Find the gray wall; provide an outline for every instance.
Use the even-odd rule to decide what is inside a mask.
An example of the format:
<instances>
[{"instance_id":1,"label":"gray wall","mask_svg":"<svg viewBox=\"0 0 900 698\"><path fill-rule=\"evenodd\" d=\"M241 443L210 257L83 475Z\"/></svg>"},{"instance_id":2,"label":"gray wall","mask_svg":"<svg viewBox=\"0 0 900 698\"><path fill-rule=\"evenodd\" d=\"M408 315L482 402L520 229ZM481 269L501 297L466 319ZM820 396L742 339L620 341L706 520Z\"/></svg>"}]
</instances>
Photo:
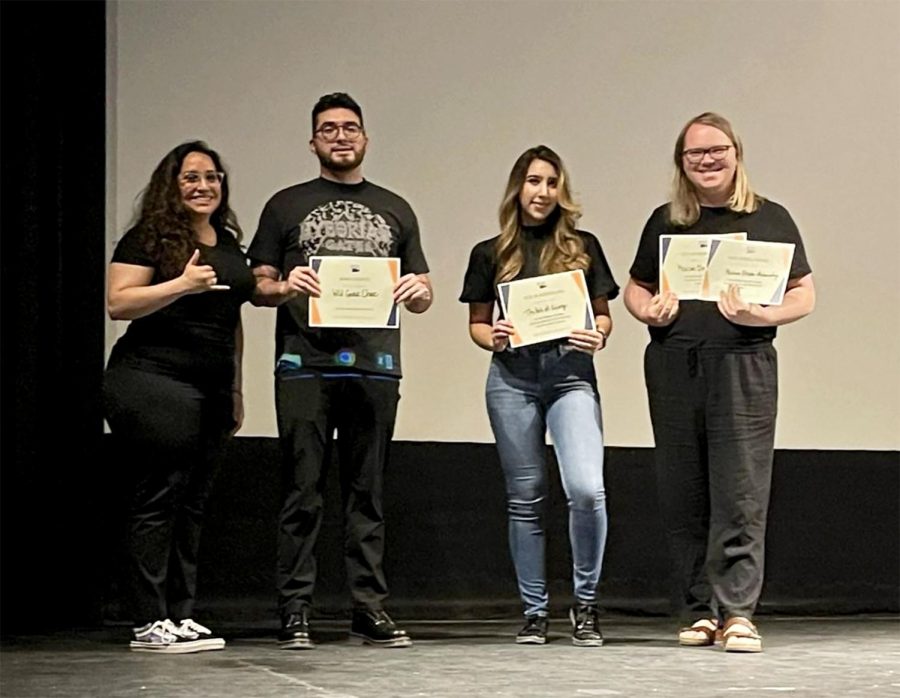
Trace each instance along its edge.
<instances>
[{"instance_id":1,"label":"gray wall","mask_svg":"<svg viewBox=\"0 0 900 698\"><path fill-rule=\"evenodd\" d=\"M405 380L396 438L403 440L491 441L481 394L489 356L468 340L465 307L456 301L472 244L496 233L496 211L509 169L522 150L541 141L555 148L567 163L585 212L582 226L598 235L623 286L642 226L651 210L666 199L673 142L685 120L708 109L730 117L745 142L750 179L757 190L789 207L804 235L819 290L819 308L813 316L780 332L781 388L779 448L896 450L900 441L900 330L898 266L900 253L900 2L542 2L246 1L109 3L109 138L108 227L109 253L130 217L135 197L164 153L180 141L201 136L222 153L230 170L235 207L250 238L265 200L277 189L317 175L317 164L307 149L310 107L324 92L349 91L362 103L371 140L365 174L408 198L418 214L438 300L428 315L403 317ZM615 301L615 336L598 360L608 444L620 446L652 445L641 366L646 331ZM247 307L243 315L248 340L245 361L246 435L273 435L275 430L271 377L275 312ZM108 347L124 324L108 324Z\"/></svg>"}]
</instances>

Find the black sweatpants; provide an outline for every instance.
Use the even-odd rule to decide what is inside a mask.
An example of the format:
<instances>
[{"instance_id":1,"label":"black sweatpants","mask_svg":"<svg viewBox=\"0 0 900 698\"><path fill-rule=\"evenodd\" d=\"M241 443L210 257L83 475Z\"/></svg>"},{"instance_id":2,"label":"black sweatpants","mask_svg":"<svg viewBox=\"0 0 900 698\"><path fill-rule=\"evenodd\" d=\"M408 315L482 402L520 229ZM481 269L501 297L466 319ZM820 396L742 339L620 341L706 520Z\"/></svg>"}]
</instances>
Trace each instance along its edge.
<instances>
[{"instance_id":1,"label":"black sweatpants","mask_svg":"<svg viewBox=\"0 0 900 698\"><path fill-rule=\"evenodd\" d=\"M223 447L233 426L232 397L229 385L214 389L123 363L119 363L107 369L104 380L106 415L117 446L116 453L120 466L132 471L134 483L129 522L129 541L132 563L133 620L136 626L167 618L177 620L192 617L196 592L197 560L204 510Z\"/></svg>"},{"instance_id":2,"label":"black sweatpants","mask_svg":"<svg viewBox=\"0 0 900 698\"><path fill-rule=\"evenodd\" d=\"M399 397L399 380L366 375L339 377L329 377L318 372L276 376L276 407L281 448L284 498L279 520L277 580L280 613L284 616L311 605L316 577L314 548L323 517L323 494L327 464L330 460L334 432L337 428L337 450L345 525L345 560L349 586L354 608L378 610L388 593L382 565L384 549L383 477L389 454Z\"/></svg>"},{"instance_id":3,"label":"black sweatpants","mask_svg":"<svg viewBox=\"0 0 900 698\"><path fill-rule=\"evenodd\" d=\"M688 623L706 617L752 617L763 584L765 531L771 483L777 401L777 354L771 345L740 351L670 348L651 341L645 353L645 375L656 446L655 453L658 494L674 564L674 597L681 619Z\"/></svg>"}]
</instances>

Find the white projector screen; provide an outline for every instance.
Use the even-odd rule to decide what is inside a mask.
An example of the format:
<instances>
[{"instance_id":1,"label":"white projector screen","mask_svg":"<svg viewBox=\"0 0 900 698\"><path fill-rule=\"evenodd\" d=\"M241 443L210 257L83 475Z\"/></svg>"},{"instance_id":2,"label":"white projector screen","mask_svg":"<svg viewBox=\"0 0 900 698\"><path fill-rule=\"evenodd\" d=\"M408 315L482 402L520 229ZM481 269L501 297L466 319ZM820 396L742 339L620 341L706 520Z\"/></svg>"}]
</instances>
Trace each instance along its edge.
<instances>
[{"instance_id":1,"label":"white projector screen","mask_svg":"<svg viewBox=\"0 0 900 698\"><path fill-rule=\"evenodd\" d=\"M642 226L654 207L666 200L674 139L685 120L710 109L730 118L745 143L748 172L755 190L787 206L802 231L819 292L816 313L779 331L781 397L776 445L781 448L897 450L900 440L900 10L899 2L421 1L176 1L109 2L108 36L108 253L132 216L134 199L163 155L181 141L201 137L222 154L229 170L233 202L249 243L266 199L278 189L317 176L317 162L307 149L311 105L325 92L348 91L363 107L370 143L364 175L407 198L418 215L437 299L428 314L402 317L404 374L396 439L459 442L491 442L482 390L490 356L468 339L466 307L457 300L471 246L497 232L496 212L511 164L525 148L544 142L562 154L585 212L581 226L599 236L619 284L624 286ZM619 299L613 302L614 336L597 359L607 444L615 446L653 445L641 368L647 329L632 319ZM273 394L274 310L245 306L245 340L246 435L275 435ZM107 350L124 329L124 323L108 323Z\"/></svg>"}]
</instances>

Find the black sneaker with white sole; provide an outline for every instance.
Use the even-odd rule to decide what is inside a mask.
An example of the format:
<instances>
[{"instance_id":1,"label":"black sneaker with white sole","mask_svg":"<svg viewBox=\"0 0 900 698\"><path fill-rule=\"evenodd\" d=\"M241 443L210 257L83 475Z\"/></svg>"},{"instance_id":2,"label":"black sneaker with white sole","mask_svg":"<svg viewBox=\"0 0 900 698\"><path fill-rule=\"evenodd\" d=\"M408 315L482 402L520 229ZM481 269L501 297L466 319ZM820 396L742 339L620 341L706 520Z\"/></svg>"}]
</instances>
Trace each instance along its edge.
<instances>
[{"instance_id":1,"label":"black sneaker with white sole","mask_svg":"<svg viewBox=\"0 0 900 698\"><path fill-rule=\"evenodd\" d=\"M129 644L130 651L146 652L160 654L178 654L199 652L204 650L203 643L196 640L187 639L178 634L178 628L168 619L153 622L133 629L133 638Z\"/></svg>"},{"instance_id":2,"label":"black sneaker with white sole","mask_svg":"<svg viewBox=\"0 0 900 698\"><path fill-rule=\"evenodd\" d=\"M534 644L541 645L546 644L549 626L549 622L547 616L534 615L526 616L526 624L518 633L515 640L516 644Z\"/></svg>"},{"instance_id":3,"label":"black sneaker with white sole","mask_svg":"<svg viewBox=\"0 0 900 698\"><path fill-rule=\"evenodd\" d=\"M600 612L598 606L591 604L577 604L570 609L569 615L573 630L572 637L572 645L584 647L595 647L602 646L604 641L599 625L599 618Z\"/></svg>"}]
</instances>

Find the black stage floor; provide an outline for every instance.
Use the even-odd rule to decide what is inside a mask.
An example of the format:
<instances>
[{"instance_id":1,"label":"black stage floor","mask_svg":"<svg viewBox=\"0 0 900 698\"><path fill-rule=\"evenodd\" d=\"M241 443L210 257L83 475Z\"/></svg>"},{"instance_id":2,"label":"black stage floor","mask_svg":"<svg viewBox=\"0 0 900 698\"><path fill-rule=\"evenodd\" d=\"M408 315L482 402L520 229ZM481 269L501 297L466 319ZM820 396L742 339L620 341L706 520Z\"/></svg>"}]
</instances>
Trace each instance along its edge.
<instances>
[{"instance_id":1,"label":"black stage floor","mask_svg":"<svg viewBox=\"0 0 900 698\"><path fill-rule=\"evenodd\" d=\"M758 619L766 651L757 655L726 654L719 648L679 648L674 641L676 623L666 618L607 617L602 625L607 642L601 649L572 647L565 619L553 619L550 642L544 646L517 646L512 641L518 622L404 622L415 642L409 649L378 649L350 644L345 621L322 621L312 627L319 647L311 651L283 651L275 646L273 625L217 627L229 641L225 650L188 655L154 655L127 651L128 628L81 630L50 635L6 637L0 646L0 694L4 698L50 698L54 696L166 696L380 698L491 696L501 698L539 698L609 696L677 696L686 698L751 695L830 696L900 696L900 625L896 616L808 617L771 616Z\"/></svg>"}]
</instances>

